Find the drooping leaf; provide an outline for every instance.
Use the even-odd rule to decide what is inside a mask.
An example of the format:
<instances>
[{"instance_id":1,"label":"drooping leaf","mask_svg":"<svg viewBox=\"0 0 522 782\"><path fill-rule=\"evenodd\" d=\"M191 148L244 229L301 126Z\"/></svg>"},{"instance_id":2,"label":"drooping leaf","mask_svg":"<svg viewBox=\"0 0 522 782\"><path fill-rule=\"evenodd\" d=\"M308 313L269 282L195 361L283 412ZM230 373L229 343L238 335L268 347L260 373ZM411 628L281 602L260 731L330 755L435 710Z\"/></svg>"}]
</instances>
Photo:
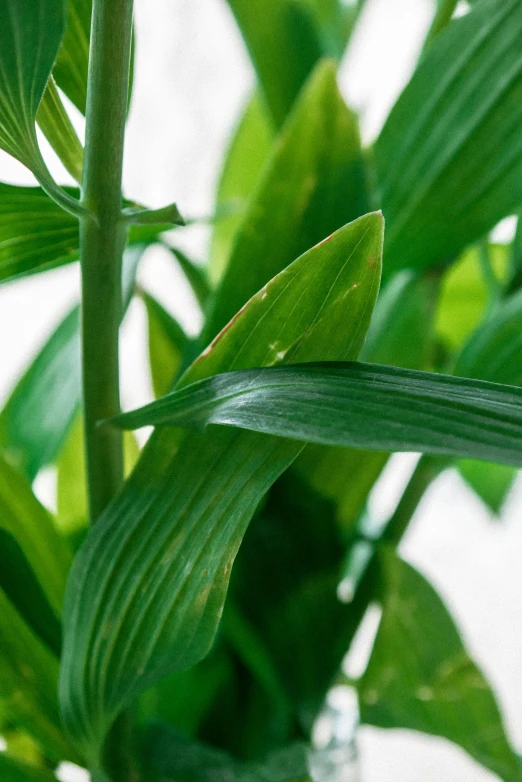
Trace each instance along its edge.
<instances>
[{"instance_id":1,"label":"drooping leaf","mask_svg":"<svg viewBox=\"0 0 522 782\"><path fill-rule=\"evenodd\" d=\"M85 115L91 18L92 14L92 0L67 0L67 28L53 70L53 74L57 84L80 111Z\"/></svg>"},{"instance_id":2,"label":"drooping leaf","mask_svg":"<svg viewBox=\"0 0 522 782\"><path fill-rule=\"evenodd\" d=\"M149 352L151 373L154 392L156 397L162 396L170 390L182 366L184 353L188 344L188 338L180 325L162 306L155 298L146 292L141 295L147 311Z\"/></svg>"},{"instance_id":3,"label":"drooping leaf","mask_svg":"<svg viewBox=\"0 0 522 782\"><path fill-rule=\"evenodd\" d=\"M77 260L79 248L78 221L53 202L41 188L14 186L0 183L0 281L21 277Z\"/></svg>"},{"instance_id":4,"label":"drooping leaf","mask_svg":"<svg viewBox=\"0 0 522 782\"><path fill-rule=\"evenodd\" d=\"M318 66L304 90L278 141L239 231L223 278L215 296L204 331L203 342L207 342L217 334L250 297L300 254L349 221L369 210L365 168L356 119L346 107L336 84L335 69L331 62L323 62Z\"/></svg>"},{"instance_id":5,"label":"drooping leaf","mask_svg":"<svg viewBox=\"0 0 522 782\"><path fill-rule=\"evenodd\" d=\"M65 168L77 183L81 184L83 156L83 148L80 141L64 107L52 75L48 81L46 90L38 108L37 123L61 161Z\"/></svg>"},{"instance_id":6,"label":"drooping leaf","mask_svg":"<svg viewBox=\"0 0 522 782\"><path fill-rule=\"evenodd\" d=\"M261 497L302 448L294 443L248 433L225 431L184 437L180 432L166 430L152 437L122 495L110 505L89 534L75 561L68 586L60 697L66 726L95 764L105 732L124 703L166 673L192 665L207 653L218 626L232 565L245 530ZM186 373L183 385L221 370L307 358L355 356L361 348L378 287L382 229L381 217L374 213L347 226L294 262L253 298Z\"/></svg>"},{"instance_id":7,"label":"drooping leaf","mask_svg":"<svg viewBox=\"0 0 522 782\"><path fill-rule=\"evenodd\" d=\"M254 763L241 763L226 753L197 741L188 739L167 726L158 725L151 727L145 737L142 751L144 768L150 782L198 782L211 779L215 782L306 782L310 779L308 769L306 744L301 743L282 748L268 756Z\"/></svg>"},{"instance_id":8,"label":"drooping leaf","mask_svg":"<svg viewBox=\"0 0 522 782\"><path fill-rule=\"evenodd\" d=\"M114 419L114 424L127 428L164 424L202 428L210 424L223 424L319 444L401 451L416 451L481 458L522 466L522 391L516 387L370 364L333 362L314 365L308 364L234 372L211 378L168 395L140 409Z\"/></svg>"},{"instance_id":9,"label":"drooping leaf","mask_svg":"<svg viewBox=\"0 0 522 782\"><path fill-rule=\"evenodd\" d=\"M217 190L215 212L225 211L225 215L221 217L214 223L210 250L209 273L213 283L219 282L228 262L236 234L241 224L269 154L274 138L274 132L265 106L258 92L255 92L247 103L227 151Z\"/></svg>"},{"instance_id":10,"label":"drooping leaf","mask_svg":"<svg viewBox=\"0 0 522 782\"><path fill-rule=\"evenodd\" d=\"M391 550L384 548L380 556L380 586L382 591L383 615L368 667L358 685L362 722L385 728L406 728L444 737L459 745L477 761L507 782L522 779L522 764L509 744L495 698L484 676L466 652L454 623L439 597L425 579Z\"/></svg>"},{"instance_id":11,"label":"drooping leaf","mask_svg":"<svg viewBox=\"0 0 522 782\"><path fill-rule=\"evenodd\" d=\"M466 482L483 501L486 505L495 515L499 515L516 477L516 470L508 466L463 459L458 461L458 469L460 474Z\"/></svg>"},{"instance_id":12,"label":"drooping leaf","mask_svg":"<svg viewBox=\"0 0 522 782\"><path fill-rule=\"evenodd\" d=\"M79 307L74 307L51 335L15 387L0 415L0 443L13 463L19 466L32 480L41 468L55 461L79 410L81 398L81 368L79 322ZM124 311L132 298L137 265L144 250L144 245L135 245L128 248L124 254L123 275L123 289Z\"/></svg>"},{"instance_id":13,"label":"drooping leaf","mask_svg":"<svg viewBox=\"0 0 522 782\"><path fill-rule=\"evenodd\" d=\"M471 242L480 238L503 217L516 210L522 201L522 140L518 131L522 115L522 59L520 55L520 37L522 33L522 7L518 0L484 0L465 16L452 22L433 42L391 113L375 146L375 158L384 215L387 221L387 238L384 268L385 275L403 267L420 268L449 263Z\"/></svg>"},{"instance_id":14,"label":"drooping leaf","mask_svg":"<svg viewBox=\"0 0 522 782\"><path fill-rule=\"evenodd\" d=\"M56 782L56 777L50 772L44 769L31 766L2 752L0 755L0 775L3 782Z\"/></svg>"},{"instance_id":15,"label":"drooping leaf","mask_svg":"<svg viewBox=\"0 0 522 782\"><path fill-rule=\"evenodd\" d=\"M200 306L204 308L211 294L211 290L206 273L206 270L192 261L187 255L177 248L170 248L190 286Z\"/></svg>"}]
</instances>

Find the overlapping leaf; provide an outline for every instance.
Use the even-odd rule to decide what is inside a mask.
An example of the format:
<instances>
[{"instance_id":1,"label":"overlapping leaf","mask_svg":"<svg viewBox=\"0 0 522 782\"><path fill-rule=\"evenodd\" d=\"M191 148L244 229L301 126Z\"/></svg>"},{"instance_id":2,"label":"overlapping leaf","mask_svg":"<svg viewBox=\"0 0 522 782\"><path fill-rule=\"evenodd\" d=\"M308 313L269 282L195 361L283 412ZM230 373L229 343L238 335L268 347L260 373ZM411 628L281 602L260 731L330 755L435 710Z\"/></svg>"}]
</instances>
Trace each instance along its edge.
<instances>
[{"instance_id":1,"label":"overlapping leaf","mask_svg":"<svg viewBox=\"0 0 522 782\"><path fill-rule=\"evenodd\" d=\"M450 262L469 243L483 236L498 220L516 210L522 201L522 139L518 130L522 117L522 57L519 49L522 32L522 7L518 0L484 0L466 16L453 22L433 42L391 113L376 144L375 157L384 214L387 221L387 241L384 270L385 274L402 267L423 268Z\"/></svg>"},{"instance_id":2,"label":"overlapping leaf","mask_svg":"<svg viewBox=\"0 0 522 782\"><path fill-rule=\"evenodd\" d=\"M188 338L180 325L162 306L155 298L145 292L142 296L147 311L150 366L154 392L157 397L162 395L172 388L173 383L181 368L184 352L188 344Z\"/></svg>"},{"instance_id":3,"label":"overlapping leaf","mask_svg":"<svg viewBox=\"0 0 522 782\"><path fill-rule=\"evenodd\" d=\"M217 291L204 332L204 342L210 341L250 297L301 253L341 226L369 210L365 166L361 150L356 119L347 108L337 88L334 65L329 61L318 65L287 122L237 235L225 274Z\"/></svg>"},{"instance_id":4,"label":"overlapping leaf","mask_svg":"<svg viewBox=\"0 0 522 782\"><path fill-rule=\"evenodd\" d=\"M87 80L90 32L92 9L92 0L67 0L67 26L64 38L53 69L53 75L58 85L77 108L85 115L86 105Z\"/></svg>"},{"instance_id":5,"label":"overlapping leaf","mask_svg":"<svg viewBox=\"0 0 522 782\"><path fill-rule=\"evenodd\" d=\"M497 704L485 678L466 652L453 621L438 596L423 577L389 550L384 548L380 556L380 562L383 615L368 668L359 683L362 722L385 728L402 727L444 737L459 745L480 763L508 782L522 779L522 763L508 743Z\"/></svg>"},{"instance_id":6,"label":"overlapping leaf","mask_svg":"<svg viewBox=\"0 0 522 782\"><path fill-rule=\"evenodd\" d=\"M47 770L36 768L9 756L4 753L0 753L0 772L3 782L56 782L56 777Z\"/></svg>"},{"instance_id":7,"label":"overlapping leaf","mask_svg":"<svg viewBox=\"0 0 522 782\"><path fill-rule=\"evenodd\" d=\"M414 451L476 457L522 466L522 391L516 387L368 364L325 363L235 372L212 378L167 396L141 409L121 416L115 423L130 428L162 424L193 426L200 428L212 423L245 428L254 431L328 445L402 451Z\"/></svg>"},{"instance_id":8,"label":"overlapping leaf","mask_svg":"<svg viewBox=\"0 0 522 782\"><path fill-rule=\"evenodd\" d=\"M261 497L302 448L293 442L237 431L219 431L183 438L179 432L166 430L152 437L122 495L115 500L92 529L73 566L66 599L64 650L61 677L61 701L66 726L95 763L105 732L125 701L167 672L192 665L208 651L218 625L232 565L245 530ZM338 231L327 241L307 252L260 291L195 363L182 382L186 384L221 370L316 357L339 358L357 355L364 338L378 287L382 223L379 215L368 215Z\"/></svg>"}]
</instances>

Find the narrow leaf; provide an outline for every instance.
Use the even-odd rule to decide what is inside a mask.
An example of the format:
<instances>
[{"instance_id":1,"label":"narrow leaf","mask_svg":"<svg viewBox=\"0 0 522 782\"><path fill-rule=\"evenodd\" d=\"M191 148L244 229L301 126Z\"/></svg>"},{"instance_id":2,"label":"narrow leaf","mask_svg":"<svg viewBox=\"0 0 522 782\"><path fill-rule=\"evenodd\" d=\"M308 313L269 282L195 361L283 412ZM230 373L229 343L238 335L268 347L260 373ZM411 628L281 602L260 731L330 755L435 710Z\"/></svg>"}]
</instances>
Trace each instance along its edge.
<instances>
[{"instance_id":1,"label":"narrow leaf","mask_svg":"<svg viewBox=\"0 0 522 782\"><path fill-rule=\"evenodd\" d=\"M64 107L52 76L51 75L37 113L37 123L61 161L65 168L77 183L81 184L83 155L83 148Z\"/></svg>"},{"instance_id":2,"label":"narrow leaf","mask_svg":"<svg viewBox=\"0 0 522 782\"><path fill-rule=\"evenodd\" d=\"M494 464L462 459L457 464L459 472L466 482L495 515L499 515L516 478L517 471L505 465Z\"/></svg>"},{"instance_id":3,"label":"narrow leaf","mask_svg":"<svg viewBox=\"0 0 522 782\"><path fill-rule=\"evenodd\" d=\"M219 622L233 562L245 530L263 494L302 449L294 443L249 433L222 431L188 437L166 430L152 437L123 493L112 503L89 534L72 568L67 594L60 696L65 724L96 765L103 736L121 707L132 697L165 674L194 664L208 652ZM186 373L183 385L221 370L307 358L344 358L358 354L366 331L377 292L383 221L378 214L366 216L340 230L330 239L301 256L252 299Z\"/></svg>"},{"instance_id":4,"label":"narrow leaf","mask_svg":"<svg viewBox=\"0 0 522 782\"><path fill-rule=\"evenodd\" d=\"M508 782L522 779L522 765L509 744L495 699L484 676L467 654L452 619L438 596L425 579L410 566L399 559L391 549L382 549L380 562L383 615L368 668L358 685L359 689L362 721L383 728L407 728L446 738L462 747L477 761Z\"/></svg>"},{"instance_id":5,"label":"narrow leaf","mask_svg":"<svg viewBox=\"0 0 522 782\"><path fill-rule=\"evenodd\" d=\"M50 772L44 769L31 766L2 752L0 755L0 775L3 782L56 782L56 777Z\"/></svg>"},{"instance_id":6,"label":"narrow leaf","mask_svg":"<svg viewBox=\"0 0 522 782\"><path fill-rule=\"evenodd\" d=\"M522 28L522 6L518 0L484 0L463 18L453 21L429 47L417 70L392 111L375 147L375 157L384 214L387 221L387 239L384 270L386 274L403 267L420 268L451 262L467 244L480 238L502 218L516 210L522 201L522 138L518 130L522 119L522 57L520 51Z\"/></svg>"},{"instance_id":7,"label":"narrow leaf","mask_svg":"<svg viewBox=\"0 0 522 782\"><path fill-rule=\"evenodd\" d=\"M67 28L53 70L53 74L57 84L77 108L84 114L86 109L87 77L88 68L90 33L92 10L92 0L67 0Z\"/></svg>"},{"instance_id":8,"label":"narrow leaf","mask_svg":"<svg viewBox=\"0 0 522 782\"><path fill-rule=\"evenodd\" d=\"M370 364L339 363L309 364L234 372L208 379L113 420L118 425L128 428L164 424L202 428L211 423L245 428L254 431L328 445L402 451L416 451L481 458L522 466L522 390L516 387Z\"/></svg>"},{"instance_id":9,"label":"narrow leaf","mask_svg":"<svg viewBox=\"0 0 522 782\"><path fill-rule=\"evenodd\" d=\"M172 387L182 366L184 353L188 345L188 338L180 325L162 306L156 299L146 292L141 295L147 310L150 365L154 392L156 397L161 396L169 391Z\"/></svg>"},{"instance_id":10,"label":"narrow leaf","mask_svg":"<svg viewBox=\"0 0 522 782\"><path fill-rule=\"evenodd\" d=\"M333 62L323 62L317 68L307 84L278 141L239 231L223 278L215 296L204 331L203 344L211 340L226 324L250 297L291 262L297 256L349 221L369 210L365 169L356 119L347 108L338 90Z\"/></svg>"}]
</instances>

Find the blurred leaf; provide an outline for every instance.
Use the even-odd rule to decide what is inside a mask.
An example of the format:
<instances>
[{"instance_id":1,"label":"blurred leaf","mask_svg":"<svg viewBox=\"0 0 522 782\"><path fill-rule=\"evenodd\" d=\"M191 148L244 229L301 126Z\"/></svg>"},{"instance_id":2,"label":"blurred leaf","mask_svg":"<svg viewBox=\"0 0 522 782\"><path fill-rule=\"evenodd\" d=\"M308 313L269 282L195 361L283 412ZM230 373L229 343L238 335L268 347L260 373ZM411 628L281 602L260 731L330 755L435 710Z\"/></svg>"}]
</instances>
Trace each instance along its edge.
<instances>
[{"instance_id":1,"label":"blurred leaf","mask_svg":"<svg viewBox=\"0 0 522 782\"><path fill-rule=\"evenodd\" d=\"M252 295L290 263L292 259L322 240L332 232L369 209L365 169L356 120L342 100L336 82L334 64L324 61L317 68L306 86L277 143L237 235L225 274L217 291L204 331L203 342L207 342L217 334Z\"/></svg>"},{"instance_id":2,"label":"blurred leaf","mask_svg":"<svg viewBox=\"0 0 522 782\"><path fill-rule=\"evenodd\" d=\"M77 108L85 115L86 105L87 79L92 8L92 0L67 0L67 28L53 70L53 74L57 84Z\"/></svg>"},{"instance_id":3,"label":"blurred leaf","mask_svg":"<svg viewBox=\"0 0 522 782\"><path fill-rule=\"evenodd\" d=\"M449 263L471 242L480 238L502 218L514 211L522 201L522 137L518 131L522 118L522 60L520 56L520 37L522 30L522 6L518 0L484 0L466 16L451 23L433 42L392 111L375 146L375 157L384 214L388 223L384 272L388 274L403 267L422 268Z\"/></svg>"},{"instance_id":4,"label":"blurred leaf","mask_svg":"<svg viewBox=\"0 0 522 782\"><path fill-rule=\"evenodd\" d=\"M234 559L247 526L262 496L302 449L297 444L255 434L232 431L215 431L187 436L166 430L153 435L125 489L92 528L72 567L67 594L60 696L65 724L94 762L106 731L124 703L165 674L194 664L208 652L218 625ZM258 293L196 361L181 381L184 385L222 370L277 362L290 357L294 360L356 356L363 341L377 292L382 235L382 217L373 213L341 229L327 242L307 252Z\"/></svg>"},{"instance_id":5,"label":"blurred leaf","mask_svg":"<svg viewBox=\"0 0 522 782\"><path fill-rule=\"evenodd\" d=\"M23 187L4 184L0 183L0 281L21 277L77 260L79 243L77 219L63 210L38 187Z\"/></svg>"},{"instance_id":6,"label":"blurred leaf","mask_svg":"<svg viewBox=\"0 0 522 782\"><path fill-rule=\"evenodd\" d=\"M74 307L51 335L15 387L0 415L0 443L13 463L20 467L32 480L41 468L55 461L79 410L81 401L81 372L79 318L79 307ZM123 268L123 302L125 311L134 292L134 283L137 265L144 250L144 245L134 245L125 250Z\"/></svg>"},{"instance_id":7,"label":"blurred leaf","mask_svg":"<svg viewBox=\"0 0 522 782\"><path fill-rule=\"evenodd\" d=\"M0 147L20 161L35 173L47 173L38 146L35 129L36 114L65 29L65 0L3 0L0 7Z\"/></svg>"},{"instance_id":8,"label":"blurred leaf","mask_svg":"<svg viewBox=\"0 0 522 782\"><path fill-rule=\"evenodd\" d=\"M156 397L162 396L170 390L182 367L183 357L188 344L188 338L180 325L162 306L156 299L146 292L143 292L142 297L146 308L148 321L148 334L150 365L154 393Z\"/></svg>"},{"instance_id":9,"label":"blurred leaf","mask_svg":"<svg viewBox=\"0 0 522 782\"><path fill-rule=\"evenodd\" d=\"M384 548L380 555L380 584L383 606L383 615L368 668L358 684L362 722L384 728L407 728L446 738L462 747L477 761L507 782L522 779L521 762L509 745L495 699L483 675L467 654L454 624L441 600L425 579L410 566L399 559L391 549Z\"/></svg>"},{"instance_id":10,"label":"blurred leaf","mask_svg":"<svg viewBox=\"0 0 522 782\"><path fill-rule=\"evenodd\" d=\"M355 0L351 3L344 0L302 0L303 4L311 9L322 45L322 51L326 55L340 60L342 56L356 20L364 4L364 0Z\"/></svg>"},{"instance_id":11,"label":"blurred leaf","mask_svg":"<svg viewBox=\"0 0 522 782\"><path fill-rule=\"evenodd\" d=\"M213 747L188 739L167 726L156 725L151 727L146 735L142 751L145 772L150 782L201 782L206 779L215 782L304 782L309 781L306 744L297 744L282 748L255 763L241 763L225 753Z\"/></svg>"},{"instance_id":12,"label":"blurred leaf","mask_svg":"<svg viewBox=\"0 0 522 782\"><path fill-rule=\"evenodd\" d=\"M458 460L458 469L462 477L495 515L499 514L516 477L517 472L511 467L504 465L481 462L469 459Z\"/></svg>"},{"instance_id":13,"label":"blurred leaf","mask_svg":"<svg viewBox=\"0 0 522 782\"><path fill-rule=\"evenodd\" d=\"M177 248L170 248L191 288L201 308L204 308L211 294L211 289L206 274L206 270L189 259L188 256Z\"/></svg>"},{"instance_id":14,"label":"blurred leaf","mask_svg":"<svg viewBox=\"0 0 522 782\"><path fill-rule=\"evenodd\" d=\"M283 122L297 94L323 53L320 38L312 12L305 3L292 0L263 0L254 3L249 0L227 0L237 22L257 73L260 86L263 92L275 124L279 127Z\"/></svg>"},{"instance_id":15,"label":"blurred leaf","mask_svg":"<svg viewBox=\"0 0 522 782\"><path fill-rule=\"evenodd\" d=\"M83 148L64 108L52 75L49 80L42 100L39 105L37 116L37 123L68 172L76 182L81 183L83 156Z\"/></svg>"},{"instance_id":16,"label":"blurred leaf","mask_svg":"<svg viewBox=\"0 0 522 782\"><path fill-rule=\"evenodd\" d=\"M347 362L326 362L232 372L210 378L170 394L144 407L112 419L115 425L130 429L151 425L190 426L200 430L210 424L219 424L320 444L398 451L421 451L438 454L468 456L522 466L522 392L517 387L377 365Z\"/></svg>"},{"instance_id":17,"label":"blurred leaf","mask_svg":"<svg viewBox=\"0 0 522 782\"><path fill-rule=\"evenodd\" d=\"M85 468L84 435L81 415L77 415L57 459L57 513L56 522L60 530L67 536L77 536L87 525L87 506ZM137 460L139 453L139 448L134 437L124 436L124 465L125 475L129 475Z\"/></svg>"},{"instance_id":18,"label":"blurred leaf","mask_svg":"<svg viewBox=\"0 0 522 782\"><path fill-rule=\"evenodd\" d=\"M255 92L249 100L245 108L226 152L224 165L221 173L216 196L216 212L228 209L230 213L218 219L213 226L210 254L209 274L214 284L220 280L228 262L236 236L269 155L274 138L274 134L268 114L259 93Z\"/></svg>"},{"instance_id":19,"label":"blurred leaf","mask_svg":"<svg viewBox=\"0 0 522 782\"><path fill-rule=\"evenodd\" d=\"M0 775L3 782L56 782L56 777L50 772L44 769L31 766L14 758L9 756L2 752L0 755Z\"/></svg>"},{"instance_id":20,"label":"blurred leaf","mask_svg":"<svg viewBox=\"0 0 522 782\"><path fill-rule=\"evenodd\" d=\"M81 375L79 322L79 308L75 307L58 326L20 380L11 394L0 416L0 442L11 460L23 469L32 480L40 468L54 461L79 409L80 403Z\"/></svg>"},{"instance_id":21,"label":"blurred leaf","mask_svg":"<svg viewBox=\"0 0 522 782\"><path fill-rule=\"evenodd\" d=\"M61 646L61 626L54 613L50 607L44 592L15 537L0 526L0 587L33 631L59 659Z\"/></svg>"}]
</instances>

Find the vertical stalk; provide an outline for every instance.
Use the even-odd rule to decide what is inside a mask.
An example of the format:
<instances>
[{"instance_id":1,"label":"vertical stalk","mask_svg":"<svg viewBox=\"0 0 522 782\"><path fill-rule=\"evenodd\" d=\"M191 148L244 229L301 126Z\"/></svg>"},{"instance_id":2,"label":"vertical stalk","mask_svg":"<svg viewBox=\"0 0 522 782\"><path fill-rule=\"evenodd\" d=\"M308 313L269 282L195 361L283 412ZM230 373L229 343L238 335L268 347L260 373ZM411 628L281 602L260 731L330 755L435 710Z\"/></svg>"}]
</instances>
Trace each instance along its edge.
<instances>
[{"instance_id":1,"label":"vertical stalk","mask_svg":"<svg viewBox=\"0 0 522 782\"><path fill-rule=\"evenodd\" d=\"M123 478L122 436L113 427L97 427L97 421L119 413L119 381L118 336L121 313L121 269L126 230L121 214L122 200L121 192L124 138L129 79L133 0L94 0L93 7L86 115L86 133L82 185L82 203L90 212L80 220L80 250L82 273L82 336L83 394L89 511L91 520L95 520L118 490Z\"/></svg>"}]
</instances>

